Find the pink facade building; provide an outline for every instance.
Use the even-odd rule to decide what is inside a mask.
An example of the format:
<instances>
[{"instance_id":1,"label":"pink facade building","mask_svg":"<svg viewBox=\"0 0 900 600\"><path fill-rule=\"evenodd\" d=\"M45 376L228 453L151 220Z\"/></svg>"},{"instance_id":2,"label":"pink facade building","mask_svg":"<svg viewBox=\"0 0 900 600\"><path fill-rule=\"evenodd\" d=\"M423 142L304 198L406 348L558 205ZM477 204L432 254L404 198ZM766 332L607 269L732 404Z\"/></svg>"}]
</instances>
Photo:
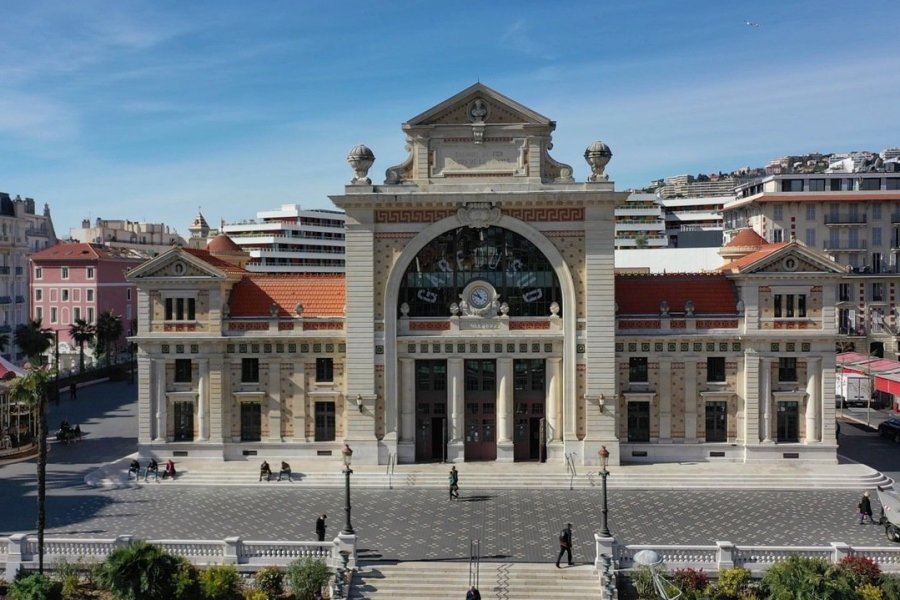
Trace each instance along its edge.
<instances>
[{"instance_id":1,"label":"pink facade building","mask_svg":"<svg viewBox=\"0 0 900 600\"><path fill-rule=\"evenodd\" d=\"M121 317L124 336L133 331L136 320L136 287L125 280L127 272L147 259L140 253L130 248L113 248L87 243L61 243L31 255L29 280L31 299L31 319L41 319L43 327L57 331L61 355L79 351L69 335L70 326L79 318L96 325L99 313L109 310Z\"/></svg>"}]
</instances>

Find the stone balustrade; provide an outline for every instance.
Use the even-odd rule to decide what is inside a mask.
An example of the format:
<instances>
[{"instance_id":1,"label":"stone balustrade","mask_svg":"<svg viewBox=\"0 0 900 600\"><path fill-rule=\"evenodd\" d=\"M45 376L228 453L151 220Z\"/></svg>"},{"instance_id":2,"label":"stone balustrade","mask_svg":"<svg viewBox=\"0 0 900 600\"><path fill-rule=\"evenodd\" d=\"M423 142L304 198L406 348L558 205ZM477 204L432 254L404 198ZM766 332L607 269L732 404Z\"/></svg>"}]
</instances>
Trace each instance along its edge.
<instances>
[{"instance_id":1,"label":"stone balustrade","mask_svg":"<svg viewBox=\"0 0 900 600\"><path fill-rule=\"evenodd\" d=\"M336 569L342 566L341 550L351 557L350 566L355 568L356 548L355 536L341 536L330 542L306 541L244 541L238 537L231 537L221 540L146 540L174 555L181 556L198 566L214 564L230 564L251 570L268 566L284 567L295 560L303 558L314 558L323 560L329 567ZM110 539L44 538L44 566L52 571L54 563L61 561L102 562L112 551L137 540L134 536L125 535ZM6 566L3 572L7 580L12 580L20 567L36 571L38 559L38 544L36 535L15 534L5 538L0 538L0 563Z\"/></svg>"}]
</instances>

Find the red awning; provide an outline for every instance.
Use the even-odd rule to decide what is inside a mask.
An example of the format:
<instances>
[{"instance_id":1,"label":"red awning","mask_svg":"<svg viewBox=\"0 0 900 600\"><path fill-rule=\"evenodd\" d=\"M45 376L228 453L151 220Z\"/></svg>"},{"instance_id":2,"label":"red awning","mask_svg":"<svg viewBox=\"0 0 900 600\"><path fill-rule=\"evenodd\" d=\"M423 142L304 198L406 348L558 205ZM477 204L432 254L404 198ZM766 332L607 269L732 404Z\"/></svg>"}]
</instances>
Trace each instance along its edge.
<instances>
[{"instance_id":1,"label":"red awning","mask_svg":"<svg viewBox=\"0 0 900 600\"><path fill-rule=\"evenodd\" d=\"M888 393L896 396L900 396L900 375L880 375L875 377L875 389L879 391Z\"/></svg>"}]
</instances>

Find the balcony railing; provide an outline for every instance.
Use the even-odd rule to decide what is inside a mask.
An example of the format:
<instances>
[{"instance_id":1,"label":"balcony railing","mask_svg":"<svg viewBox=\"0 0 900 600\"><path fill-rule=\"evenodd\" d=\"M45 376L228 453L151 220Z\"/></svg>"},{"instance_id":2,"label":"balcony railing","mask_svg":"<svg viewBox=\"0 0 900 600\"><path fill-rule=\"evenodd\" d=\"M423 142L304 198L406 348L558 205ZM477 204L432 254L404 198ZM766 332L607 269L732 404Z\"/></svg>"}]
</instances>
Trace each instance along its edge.
<instances>
[{"instance_id":1,"label":"balcony railing","mask_svg":"<svg viewBox=\"0 0 900 600\"><path fill-rule=\"evenodd\" d=\"M12 297L10 296L0 296L0 305L4 304L8 304L12 303Z\"/></svg>"},{"instance_id":2,"label":"balcony railing","mask_svg":"<svg viewBox=\"0 0 900 600\"><path fill-rule=\"evenodd\" d=\"M867 251L867 241L861 240L855 241L827 241L823 243L823 248L826 252L831 251Z\"/></svg>"},{"instance_id":3,"label":"balcony railing","mask_svg":"<svg viewBox=\"0 0 900 600\"><path fill-rule=\"evenodd\" d=\"M824 218L825 225L862 225L867 223L867 215L850 215L844 216L826 215Z\"/></svg>"}]
</instances>

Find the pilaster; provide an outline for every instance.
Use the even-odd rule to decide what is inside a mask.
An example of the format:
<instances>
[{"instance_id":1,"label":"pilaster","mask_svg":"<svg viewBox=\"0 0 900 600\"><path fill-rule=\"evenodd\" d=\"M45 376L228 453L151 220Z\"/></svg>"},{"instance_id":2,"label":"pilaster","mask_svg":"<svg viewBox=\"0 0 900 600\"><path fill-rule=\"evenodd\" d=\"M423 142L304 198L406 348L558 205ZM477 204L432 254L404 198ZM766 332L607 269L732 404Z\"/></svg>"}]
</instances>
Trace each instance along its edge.
<instances>
[{"instance_id":1,"label":"pilaster","mask_svg":"<svg viewBox=\"0 0 900 600\"><path fill-rule=\"evenodd\" d=\"M199 377L198 386L198 405L197 409L198 421L198 433L197 442L205 442L209 437L209 359L197 359Z\"/></svg>"},{"instance_id":2,"label":"pilaster","mask_svg":"<svg viewBox=\"0 0 900 600\"><path fill-rule=\"evenodd\" d=\"M697 361L694 359L686 359L684 362L684 403L685 409L684 414L685 426L684 443L697 443L698 419L698 400Z\"/></svg>"},{"instance_id":3,"label":"pilaster","mask_svg":"<svg viewBox=\"0 0 900 600\"><path fill-rule=\"evenodd\" d=\"M671 381L672 362L670 358L661 358L658 363L659 373L658 397L659 407L659 443L671 443L672 414Z\"/></svg>"},{"instance_id":4,"label":"pilaster","mask_svg":"<svg viewBox=\"0 0 900 600\"><path fill-rule=\"evenodd\" d=\"M511 358L497 358L497 379L498 383L497 392L497 462L512 462L514 458L512 433L513 425L513 393L514 389L513 378L513 362Z\"/></svg>"},{"instance_id":5,"label":"pilaster","mask_svg":"<svg viewBox=\"0 0 900 600\"><path fill-rule=\"evenodd\" d=\"M817 358L807 358L806 362L807 372L807 383L806 390L807 394L806 403L806 428L805 443L809 444L818 442L822 440L820 429L821 395L821 359Z\"/></svg>"},{"instance_id":6,"label":"pilaster","mask_svg":"<svg viewBox=\"0 0 900 600\"><path fill-rule=\"evenodd\" d=\"M280 384L281 368L281 364L274 360L268 363L267 404L268 433L267 440L270 442L279 442L282 440L281 429L281 388Z\"/></svg>"},{"instance_id":7,"label":"pilaster","mask_svg":"<svg viewBox=\"0 0 900 600\"><path fill-rule=\"evenodd\" d=\"M460 358L450 358L448 362L448 399L450 418L449 440L447 454L449 462L455 462L464 460L464 416L464 396L465 392L464 381L464 361Z\"/></svg>"}]
</instances>

